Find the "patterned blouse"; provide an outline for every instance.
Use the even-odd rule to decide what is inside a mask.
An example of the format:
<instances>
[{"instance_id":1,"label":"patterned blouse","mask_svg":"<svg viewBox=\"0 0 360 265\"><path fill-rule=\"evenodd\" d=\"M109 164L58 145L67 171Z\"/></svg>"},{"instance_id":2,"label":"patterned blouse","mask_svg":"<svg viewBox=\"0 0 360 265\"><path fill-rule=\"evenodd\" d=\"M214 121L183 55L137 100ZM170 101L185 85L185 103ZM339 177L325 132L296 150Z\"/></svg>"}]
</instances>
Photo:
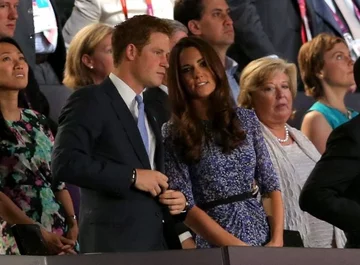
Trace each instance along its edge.
<instances>
[{"instance_id":1,"label":"patterned blouse","mask_svg":"<svg viewBox=\"0 0 360 265\"><path fill-rule=\"evenodd\" d=\"M54 192L64 189L64 183L58 183L55 188L52 183L50 167L51 155L54 139L49 129L43 125L46 124L44 116L28 109L21 110L21 119L18 121L5 121L16 137L18 143L15 144L7 140L0 140L0 191L7 195L14 203L32 219L43 226L47 231L55 233L59 235L64 235L66 228L64 207L55 199ZM0 254L19 254L16 244L11 232L10 227L5 221L0 220L0 233L2 237L0 241Z\"/></svg>"},{"instance_id":2,"label":"patterned blouse","mask_svg":"<svg viewBox=\"0 0 360 265\"><path fill-rule=\"evenodd\" d=\"M224 154L219 146L211 142L203 145L201 158L198 163L191 165L183 163L174 149L171 132L171 122L166 123L163 128L163 133L165 145L165 172L169 179L169 188L181 191L187 198L190 208L196 205L251 191L255 178L262 194L280 190L279 179L274 169L267 150L257 117L253 111L237 107L237 115L246 134L246 140L229 154ZM255 197L245 200L217 206L205 212L226 230L249 245L258 246L266 244L270 239L270 231L265 212L260 202ZM196 234L195 238L198 248L216 247ZM211 129L211 123L205 121L204 125Z\"/></svg>"}]
</instances>

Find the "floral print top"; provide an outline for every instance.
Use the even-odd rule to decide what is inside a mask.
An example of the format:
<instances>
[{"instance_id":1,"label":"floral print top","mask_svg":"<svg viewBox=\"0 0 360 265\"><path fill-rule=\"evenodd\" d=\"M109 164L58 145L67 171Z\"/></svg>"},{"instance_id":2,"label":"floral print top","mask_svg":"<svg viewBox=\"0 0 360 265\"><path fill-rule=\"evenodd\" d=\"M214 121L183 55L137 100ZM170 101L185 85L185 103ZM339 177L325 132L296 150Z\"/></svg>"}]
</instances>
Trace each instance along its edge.
<instances>
[{"instance_id":1,"label":"floral print top","mask_svg":"<svg viewBox=\"0 0 360 265\"><path fill-rule=\"evenodd\" d=\"M49 129L46 125L46 118L32 110L26 109L21 110L21 119L18 121L6 121L6 123L17 138L17 144L0 138L0 191L7 195L16 205L32 219L43 226L47 231L55 233L59 235L64 235L66 229L65 216L65 212L63 206L56 200L54 192L59 191L65 188L65 183L52 184L50 165L51 157L51 152L53 147L54 139ZM10 226L4 220L0 220L0 254L19 254L16 244L11 232Z\"/></svg>"},{"instance_id":2,"label":"floral print top","mask_svg":"<svg viewBox=\"0 0 360 265\"><path fill-rule=\"evenodd\" d=\"M197 205L252 191L254 180L256 180L262 194L280 190L279 178L274 168L265 143L258 119L253 111L237 107L237 115L246 134L246 139L230 153L223 153L221 147L212 142L203 145L200 161L194 164L185 164L176 153L172 139L171 121L165 124L162 129L165 147L165 173L169 179L169 188L181 191L186 197L190 208ZM255 197L245 200L217 206L205 211L208 215L227 231L246 243L253 246L262 246L270 240L270 228L262 205ZM198 248L216 247L199 235L195 235L195 240ZM211 134L211 122L203 122L206 130Z\"/></svg>"}]
</instances>

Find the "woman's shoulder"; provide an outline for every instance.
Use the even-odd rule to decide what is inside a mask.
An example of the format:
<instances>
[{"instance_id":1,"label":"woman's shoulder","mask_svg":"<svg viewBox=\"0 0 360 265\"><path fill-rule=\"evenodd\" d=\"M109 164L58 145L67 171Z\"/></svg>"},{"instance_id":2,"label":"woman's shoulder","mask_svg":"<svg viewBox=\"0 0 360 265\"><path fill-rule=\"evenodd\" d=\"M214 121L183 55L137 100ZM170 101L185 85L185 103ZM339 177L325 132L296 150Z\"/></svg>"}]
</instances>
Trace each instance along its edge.
<instances>
[{"instance_id":1,"label":"woman's shoulder","mask_svg":"<svg viewBox=\"0 0 360 265\"><path fill-rule=\"evenodd\" d=\"M254 110L239 107L236 108L236 113L243 127L246 127L259 126L259 121L254 111Z\"/></svg>"}]
</instances>

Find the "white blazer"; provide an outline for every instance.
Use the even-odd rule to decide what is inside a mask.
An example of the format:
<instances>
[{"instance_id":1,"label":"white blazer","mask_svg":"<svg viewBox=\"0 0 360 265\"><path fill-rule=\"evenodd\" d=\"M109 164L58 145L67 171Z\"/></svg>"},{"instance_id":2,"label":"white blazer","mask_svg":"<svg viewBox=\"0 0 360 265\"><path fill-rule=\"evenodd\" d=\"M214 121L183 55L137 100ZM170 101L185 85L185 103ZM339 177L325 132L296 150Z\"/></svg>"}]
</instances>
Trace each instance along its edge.
<instances>
[{"instance_id":1,"label":"white blazer","mask_svg":"<svg viewBox=\"0 0 360 265\"><path fill-rule=\"evenodd\" d=\"M72 39L78 31L87 25L93 23L104 23L113 26L125 20L120 0L75 0L73 11L63 28L63 35L67 48ZM173 12L174 0L152 0L154 15L161 18L166 18L173 19ZM127 0L128 17L141 14L146 14L147 10L147 6L144 0Z\"/></svg>"}]
</instances>

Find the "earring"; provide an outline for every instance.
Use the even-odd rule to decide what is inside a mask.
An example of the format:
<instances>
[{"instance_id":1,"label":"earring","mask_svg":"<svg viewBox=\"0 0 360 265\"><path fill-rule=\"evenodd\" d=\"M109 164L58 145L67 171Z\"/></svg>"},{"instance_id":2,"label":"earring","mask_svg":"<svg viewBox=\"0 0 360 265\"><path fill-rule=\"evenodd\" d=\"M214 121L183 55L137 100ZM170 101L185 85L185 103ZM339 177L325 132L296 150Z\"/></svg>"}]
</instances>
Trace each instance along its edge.
<instances>
[{"instance_id":1,"label":"earring","mask_svg":"<svg viewBox=\"0 0 360 265\"><path fill-rule=\"evenodd\" d=\"M94 68L92 64L89 68L92 69Z\"/></svg>"}]
</instances>

